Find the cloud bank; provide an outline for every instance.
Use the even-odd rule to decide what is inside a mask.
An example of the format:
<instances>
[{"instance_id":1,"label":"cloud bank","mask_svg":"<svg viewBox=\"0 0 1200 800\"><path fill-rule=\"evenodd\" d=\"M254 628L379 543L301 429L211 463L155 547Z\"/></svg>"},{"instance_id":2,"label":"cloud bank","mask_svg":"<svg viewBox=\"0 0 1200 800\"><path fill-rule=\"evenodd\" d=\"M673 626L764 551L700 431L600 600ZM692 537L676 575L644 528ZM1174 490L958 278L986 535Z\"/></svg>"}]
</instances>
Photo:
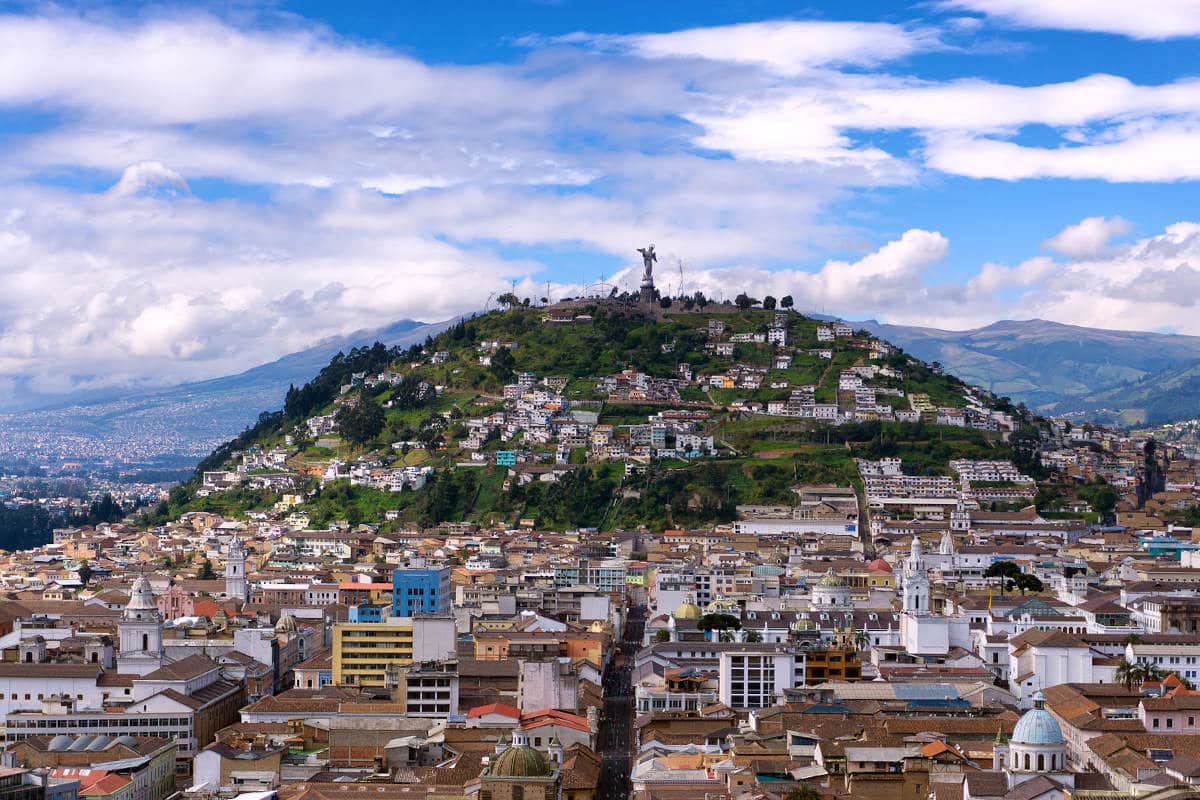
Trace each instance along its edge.
<instances>
[{"instance_id":1,"label":"cloud bank","mask_svg":"<svg viewBox=\"0 0 1200 800\"><path fill-rule=\"evenodd\" d=\"M1124 218L1092 217L1045 239L1046 254L1012 265L989 263L967 268L966 280L944 280L954 245L936 224L882 235L865 221L830 214L862 192L944 179L1177 182L1200 179L1200 82L1187 77L1146 85L1118 75L1088 74L1054 83L1016 85L975 76L925 78L910 69L915 58L952 52L969 60L974 27L954 20L903 23L785 19L651 34L580 33L547 41L531 36L514 63L430 64L389 49L343 39L304 20L258 29L202 14L126 19L47 13L0 15L0 116L24 121L0 136L0 380L21 378L45 393L110 383L168 383L234 372L331 335L411 317L432 321L475 309L516 280L532 294L547 279L564 293L635 263L634 245L652 240L687 263L686 289L729 294L751 285L835 313L943 326L982 324L1001 316L1039 316L1110 327L1167 327L1195 333L1197 227L1186 221L1131 244L1115 244L1135 230ZM964 0L952 6L1012 25L1114 31L1149 40L1196 30L1189 11L1121 23L1110 4L1092 4L1092 23L1054 4Z\"/></svg>"}]
</instances>

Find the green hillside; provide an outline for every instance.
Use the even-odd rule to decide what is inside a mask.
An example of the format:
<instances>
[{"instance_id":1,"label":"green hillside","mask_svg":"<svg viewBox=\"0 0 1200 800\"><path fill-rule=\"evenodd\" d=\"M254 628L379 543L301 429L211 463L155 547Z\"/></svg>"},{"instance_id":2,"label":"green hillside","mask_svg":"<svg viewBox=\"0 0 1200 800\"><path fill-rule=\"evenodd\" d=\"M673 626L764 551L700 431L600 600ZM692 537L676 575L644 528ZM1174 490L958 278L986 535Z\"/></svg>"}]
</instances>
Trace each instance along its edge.
<instances>
[{"instance_id":1,"label":"green hillside","mask_svg":"<svg viewBox=\"0 0 1200 800\"><path fill-rule=\"evenodd\" d=\"M854 457L902 456L907 470L945 475L950 458L1014 458L1013 451L997 432L937 424L930 410L915 421L864 418L834 426L812 419L740 411L744 405L787 401L794 391L811 392L812 402L843 412L856 402L853 392L839 391L839 375L848 369L879 370L869 383L879 392L878 406L915 416L910 407L961 409L971 402L1016 413L1006 400L996 399L860 332L821 342L818 321L798 314L726 306L650 312L612 302L594 301L539 308L517 307L468 319L406 350L377 345L339 354L309 384L289 390L283 410L262 415L256 425L219 449L145 521L152 525L193 509L241 515L274 508L287 494L302 494L304 502L286 511L306 513L313 527L341 520L394 526L464 520L513 524L530 518L543 527L656 528L695 526L732 520L738 503L791 503L795 483L858 484ZM627 432L630 451L649 415L674 409L694 413L697 437L713 437L713 452L676 452L670 457L625 458L598 456L594 444L566 448L523 429L505 442L502 427L480 438L484 420L506 412L505 387L523 373L569 407L544 411L556 419L613 427L611 447L620 450ZM427 466L434 471L422 488L393 491L320 478L334 460L380 473ZM244 454L266 453L276 447L286 463L247 471L238 487L208 492L201 481L204 471L236 470ZM615 391L604 381L631 369L650 390ZM339 431L333 436L311 434L307 421L334 414ZM272 471L294 475L294 490L271 485L251 489L254 477L269 483ZM786 347L757 340L778 320L786 330ZM731 374L761 386L716 386ZM368 386L360 379L387 372L388 380ZM516 451L521 467L496 464ZM694 380L678 382L681 364L689 366Z\"/></svg>"}]
</instances>

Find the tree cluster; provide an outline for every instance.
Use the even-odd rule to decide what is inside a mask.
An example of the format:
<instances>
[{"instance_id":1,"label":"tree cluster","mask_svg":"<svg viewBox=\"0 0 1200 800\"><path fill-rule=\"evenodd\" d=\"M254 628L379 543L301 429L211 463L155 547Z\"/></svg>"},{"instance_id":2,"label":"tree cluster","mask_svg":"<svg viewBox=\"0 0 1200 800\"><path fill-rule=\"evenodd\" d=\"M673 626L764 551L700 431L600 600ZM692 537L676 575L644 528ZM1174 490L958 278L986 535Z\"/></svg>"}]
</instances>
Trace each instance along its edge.
<instances>
[{"instance_id":1,"label":"tree cluster","mask_svg":"<svg viewBox=\"0 0 1200 800\"><path fill-rule=\"evenodd\" d=\"M357 402L343 404L336 413L335 418L339 430L343 437L356 444L362 445L378 436L383 431L385 420L384 411L380 404L371 397L360 396Z\"/></svg>"}]
</instances>

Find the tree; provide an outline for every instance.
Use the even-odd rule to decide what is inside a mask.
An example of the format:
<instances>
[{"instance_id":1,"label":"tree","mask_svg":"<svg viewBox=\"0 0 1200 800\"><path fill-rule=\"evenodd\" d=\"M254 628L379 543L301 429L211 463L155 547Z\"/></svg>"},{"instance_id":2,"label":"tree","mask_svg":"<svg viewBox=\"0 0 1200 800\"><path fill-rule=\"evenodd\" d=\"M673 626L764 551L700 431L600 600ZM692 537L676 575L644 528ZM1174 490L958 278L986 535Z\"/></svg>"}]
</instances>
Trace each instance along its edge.
<instances>
[{"instance_id":1,"label":"tree","mask_svg":"<svg viewBox=\"0 0 1200 800\"><path fill-rule=\"evenodd\" d=\"M1154 682L1160 682L1166 677L1166 673L1156 665L1148 663L1138 665L1138 673L1139 683Z\"/></svg>"},{"instance_id":2,"label":"tree","mask_svg":"<svg viewBox=\"0 0 1200 800\"><path fill-rule=\"evenodd\" d=\"M672 304L672 299L668 296L663 296L659 301L660 308L667 309L671 308Z\"/></svg>"},{"instance_id":3,"label":"tree","mask_svg":"<svg viewBox=\"0 0 1200 800\"><path fill-rule=\"evenodd\" d=\"M90 580L93 575L93 570L88 560L83 560L78 567L77 572L81 584L85 587L89 584Z\"/></svg>"},{"instance_id":4,"label":"tree","mask_svg":"<svg viewBox=\"0 0 1200 800\"><path fill-rule=\"evenodd\" d=\"M1014 578L1013 582L1016 588L1020 590L1023 596L1028 590L1037 593L1043 591L1044 587L1043 583L1040 579L1033 575L1022 573Z\"/></svg>"},{"instance_id":5,"label":"tree","mask_svg":"<svg viewBox=\"0 0 1200 800\"><path fill-rule=\"evenodd\" d=\"M995 561L984 572L984 578L1001 578L1000 585L1002 596L1006 587L1011 588L1018 576L1023 574L1017 564L1011 561Z\"/></svg>"},{"instance_id":6,"label":"tree","mask_svg":"<svg viewBox=\"0 0 1200 800\"><path fill-rule=\"evenodd\" d=\"M197 578L200 580L210 580L215 579L216 575L212 563L210 559L205 558L197 574Z\"/></svg>"},{"instance_id":7,"label":"tree","mask_svg":"<svg viewBox=\"0 0 1200 800\"><path fill-rule=\"evenodd\" d=\"M508 292L498 296L496 299L497 304L502 306L515 307L521 304L520 300L513 292Z\"/></svg>"},{"instance_id":8,"label":"tree","mask_svg":"<svg viewBox=\"0 0 1200 800\"><path fill-rule=\"evenodd\" d=\"M670 635L668 631L664 629L657 631L655 635L655 642L665 642L669 641Z\"/></svg>"},{"instance_id":9,"label":"tree","mask_svg":"<svg viewBox=\"0 0 1200 800\"><path fill-rule=\"evenodd\" d=\"M763 300L762 303L763 308L767 310L774 310L776 307L776 298L770 295L766 295Z\"/></svg>"},{"instance_id":10,"label":"tree","mask_svg":"<svg viewBox=\"0 0 1200 800\"><path fill-rule=\"evenodd\" d=\"M813 787L809 784L805 783L801 783L796 786L788 790L783 796L783 800L822 800L822 795Z\"/></svg>"},{"instance_id":11,"label":"tree","mask_svg":"<svg viewBox=\"0 0 1200 800\"><path fill-rule=\"evenodd\" d=\"M744 311L757 303L757 301L750 297L745 292L738 294L735 300L735 305L740 309Z\"/></svg>"},{"instance_id":12,"label":"tree","mask_svg":"<svg viewBox=\"0 0 1200 800\"><path fill-rule=\"evenodd\" d=\"M1123 660L1116 670L1115 677L1116 681L1125 685L1127 690L1131 691L1139 673L1139 665L1128 660Z\"/></svg>"},{"instance_id":13,"label":"tree","mask_svg":"<svg viewBox=\"0 0 1200 800\"><path fill-rule=\"evenodd\" d=\"M501 347L491 358L490 371L495 378L503 383L506 383L511 380L515 373L515 358L510 350L506 347Z\"/></svg>"},{"instance_id":14,"label":"tree","mask_svg":"<svg viewBox=\"0 0 1200 800\"><path fill-rule=\"evenodd\" d=\"M346 403L339 408L335 416L339 430L344 437L353 442L360 445L372 440L383 431L385 420L384 411L377 401L367 396L360 396L357 403Z\"/></svg>"},{"instance_id":15,"label":"tree","mask_svg":"<svg viewBox=\"0 0 1200 800\"><path fill-rule=\"evenodd\" d=\"M794 306L794 302L793 298L790 294L784 296L780 301L780 306L785 309L790 309Z\"/></svg>"},{"instance_id":16,"label":"tree","mask_svg":"<svg viewBox=\"0 0 1200 800\"><path fill-rule=\"evenodd\" d=\"M702 631L708 632L714 630L738 630L742 626L738 618L728 614L714 613L704 615L697 621L697 628Z\"/></svg>"},{"instance_id":17,"label":"tree","mask_svg":"<svg viewBox=\"0 0 1200 800\"><path fill-rule=\"evenodd\" d=\"M748 630L745 639L746 643L759 643L763 641L761 633L756 630Z\"/></svg>"},{"instance_id":18,"label":"tree","mask_svg":"<svg viewBox=\"0 0 1200 800\"><path fill-rule=\"evenodd\" d=\"M435 450L442 446L444 441L442 432L436 427L430 426L426 426L421 429L418 435L418 440L421 444L422 448L429 451Z\"/></svg>"}]
</instances>

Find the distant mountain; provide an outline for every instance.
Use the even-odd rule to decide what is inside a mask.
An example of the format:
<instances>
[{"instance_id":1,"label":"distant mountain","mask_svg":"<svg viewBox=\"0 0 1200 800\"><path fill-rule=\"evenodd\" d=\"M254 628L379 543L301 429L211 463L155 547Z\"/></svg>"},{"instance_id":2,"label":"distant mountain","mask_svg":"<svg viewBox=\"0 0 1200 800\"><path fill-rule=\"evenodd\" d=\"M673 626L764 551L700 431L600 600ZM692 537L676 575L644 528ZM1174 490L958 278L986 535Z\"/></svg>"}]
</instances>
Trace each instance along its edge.
<instances>
[{"instance_id":1,"label":"distant mountain","mask_svg":"<svg viewBox=\"0 0 1200 800\"><path fill-rule=\"evenodd\" d=\"M1131 426L1148 424L1152 425L1200 417L1200 360L1183 366L1152 373L1144 378L1080 397L1067 398L1055 408L1056 413L1077 414L1088 419L1107 423Z\"/></svg>"},{"instance_id":2,"label":"distant mountain","mask_svg":"<svg viewBox=\"0 0 1200 800\"><path fill-rule=\"evenodd\" d=\"M1180 391L1200 379L1200 337L1087 328L1034 319L1026 321L1001 321L981 328L958 331L884 324L872 321L857 324L926 361L936 361L956 376L1047 413L1083 412L1089 416L1127 424L1164 421L1200 416L1200 394Z\"/></svg>"},{"instance_id":3,"label":"distant mountain","mask_svg":"<svg viewBox=\"0 0 1200 800\"><path fill-rule=\"evenodd\" d=\"M262 411L280 408L289 384L304 384L338 352L380 341L389 345L408 345L445 330L450 321L429 324L405 319L386 326L322 340L311 347L238 374L151 391L127 391L123 396L0 415L0 456L19 457L39 452L83 461L114 460L154 463L167 459L195 461L254 421Z\"/></svg>"}]
</instances>

